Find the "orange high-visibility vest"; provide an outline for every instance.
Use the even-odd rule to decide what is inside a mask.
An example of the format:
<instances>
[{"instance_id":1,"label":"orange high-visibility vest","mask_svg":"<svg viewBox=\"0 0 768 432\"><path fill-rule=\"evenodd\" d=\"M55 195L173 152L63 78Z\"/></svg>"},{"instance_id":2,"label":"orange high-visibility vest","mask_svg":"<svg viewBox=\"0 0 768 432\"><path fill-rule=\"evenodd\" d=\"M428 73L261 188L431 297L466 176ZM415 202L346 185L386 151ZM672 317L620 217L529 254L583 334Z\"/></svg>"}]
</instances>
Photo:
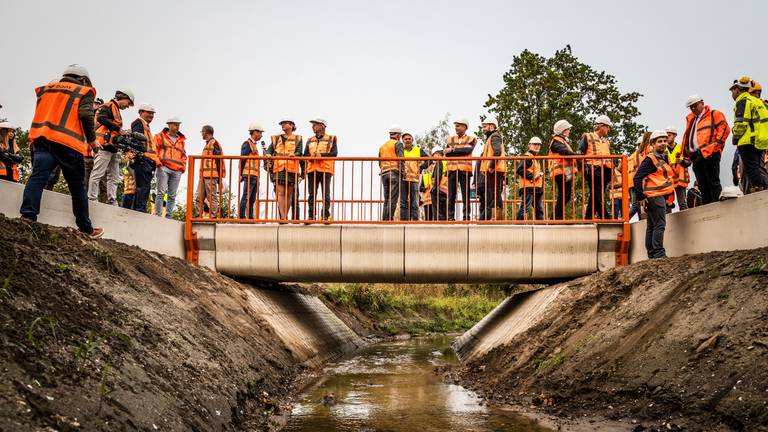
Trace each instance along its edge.
<instances>
[{"instance_id":1,"label":"orange high-visibility vest","mask_svg":"<svg viewBox=\"0 0 768 432\"><path fill-rule=\"evenodd\" d=\"M155 162L156 166L160 164L160 160L157 153L156 149L156 145L150 130L149 124L141 118L139 117L141 123L143 128L143 135L147 138L145 156Z\"/></svg>"},{"instance_id":2,"label":"orange high-visibility vest","mask_svg":"<svg viewBox=\"0 0 768 432\"><path fill-rule=\"evenodd\" d=\"M549 168L551 176L563 175L565 171L565 168L569 167L573 168L572 175L576 176L577 170L575 163L576 161L572 159L549 159ZM552 151L552 144L555 141L561 142L567 146L568 150L572 151L571 145L567 139L559 135L554 135L550 144L548 156L557 156L558 154Z\"/></svg>"},{"instance_id":3,"label":"orange high-visibility vest","mask_svg":"<svg viewBox=\"0 0 768 432\"><path fill-rule=\"evenodd\" d=\"M725 141L730 133L730 128L723 113L716 110L711 110L709 106L705 106L705 109L700 118L696 126L696 133L698 148L701 154L704 158L708 158L714 153L723 150ZM682 144L685 152L688 154L689 138L691 131L692 124L696 117L693 113L689 113L686 118L686 130L684 134Z\"/></svg>"},{"instance_id":4,"label":"orange high-visibility vest","mask_svg":"<svg viewBox=\"0 0 768 432\"><path fill-rule=\"evenodd\" d=\"M497 131L495 131L487 138L484 144L482 156L485 157L492 157L497 156L501 157L505 156L505 150L503 140L502 136L501 155L493 155L493 149L491 143L494 135L498 135L501 137L500 133ZM506 172L507 169L505 160L495 160L495 167L493 171L498 172ZM483 160L480 167L480 171L484 173L490 171L491 160Z\"/></svg>"},{"instance_id":5,"label":"orange high-visibility vest","mask_svg":"<svg viewBox=\"0 0 768 432\"><path fill-rule=\"evenodd\" d=\"M450 149L467 148L474 149L477 143L477 138L465 135L462 137L452 136L448 139L446 151ZM466 160L455 160L455 158L447 158L447 171L459 171L472 172L472 161ZM467 158L471 157L471 152L467 155L461 158Z\"/></svg>"},{"instance_id":6,"label":"orange high-visibility vest","mask_svg":"<svg viewBox=\"0 0 768 432\"><path fill-rule=\"evenodd\" d=\"M397 158L396 147L397 141L393 139L390 139L381 146L379 150L379 158ZM380 173L384 173L390 171L399 171L399 161L379 161Z\"/></svg>"},{"instance_id":7,"label":"orange high-visibility vest","mask_svg":"<svg viewBox=\"0 0 768 432\"><path fill-rule=\"evenodd\" d=\"M187 157L185 149L185 136L179 132L175 144L168 135L167 130L163 130L162 132L155 135L155 143L161 165L167 167L171 170L185 172L187 161Z\"/></svg>"},{"instance_id":8,"label":"orange high-visibility vest","mask_svg":"<svg viewBox=\"0 0 768 432\"><path fill-rule=\"evenodd\" d=\"M114 132L110 130L104 125L99 125L96 130L96 134L97 142L102 145L106 144L111 143L113 138L117 136L120 132ZM104 105L110 108L116 123L122 129L122 119L119 108L114 100L111 100Z\"/></svg>"},{"instance_id":9,"label":"orange high-visibility vest","mask_svg":"<svg viewBox=\"0 0 768 432\"><path fill-rule=\"evenodd\" d=\"M246 159L241 176L259 176L260 160L258 159ZM258 156L258 150L257 143L250 138L245 142L247 142L249 147L251 156Z\"/></svg>"},{"instance_id":10,"label":"orange high-visibility vest","mask_svg":"<svg viewBox=\"0 0 768 432\"><path fill-rule=\"evenodd\" d=\"M590 156L611 155L610 142L604 137L600 137L596 132L584 133L587 140L587 146L586 155ZM591 160L587 160L586 165L607 167L612 169L613 164L611 159L595 159Z\"/></svg>"},{"instance_id":11,"label":"orange high-visibility vest","mask_svg":"<svg viewBox=\"0 0 768 432\"><path fill-rule=\"evenodd\" d=\"M201 166L201 176L204 178L222 178L227 175L223 160L203 159ZM213 156L216 148L221 150L221 146L215 138L212 138L207 141L202 152L202 156Z\"/></svg>"},{"instance_id":12,"label":"orange high-visibility vest","mask_svg":"<svg viewBox=\"0 0 768 432\"><path fill-rule=\"evenodd\" d=\"M649 175L644 178L642 187L644 195L648 197L664 196L674 192L676 181L676 177L674 169L662 158L658 158L655 154L651 153L647 157L651 159L656 168L655 172Z\"/></svg>"},{"instance_id":13,"label":"orange high-visibility vest","mask_svg":"<svg viewBox=\"0 0 768 432\"><path fill-rule=\"evenodd\" d=\"M315 135L308 139L307 146L310 156L315 153L327 153L331 151L334 141L336 137L332 135L323 135L319 140ZM314 172L314 171L332 174L334 173L334 163L333 159L327 158L310 161L307 162L307 172Z\"/></svg>"},{"instance_id":14,"label":"orange high-visibility vest","mask_svg":"<svg viewBox=\"0 0 768 432\"><path fill-rule=\"evenodd\" d=\"M135 178L133 174L128 170L124 175L123 179L124 183L124 188L123 195L132 195L136 193L136 189Z\"/></svg>"},{"instance_id":15,"label":"orange high-visibility vest","mask_svg":"<svg viewBox=\"0 0 768 432\"><path fill-rule=\"evenodd\" d=\"M628 157L628 164L627 162L628 171L629 187L630 189L634 187L634 176L642 161L649 154L652 148L649 144L641 153L638 149Z\"/></svg>"},{"instance_id":16,"label":"orange high-visibility vest","mask_svg":"<svg viewBox=\"0 0 768 432\"><path fill-rule=\"evenodd\" d=\"M534 180L529 180L524 176L520 177L519 188L530 188L534 187L538 188L542 188L544 184L544 177L539 175L542 171L539 161L534 159L530 167L524 170L524 174L529 173L534 177Z\"/></svg>"},{"instance_id":17,"label":"orange high-visibility vest","mask_svg":"<svg viewBox=\"0 0 768 432\"><path fill-rule=\"evenodd\" d=\"M36 88L37 103L32 123L29 132L29 141L33 144L35 139L42 137L75 150L86 156L88 147L86 143L85 134L78 113L78 109L82 98L88 94L96 95L96 90L91 87L65 82L57 82Z\"/></svg>"},{"instance_id":18,"label":"orange high-visibility vest","mask_svg":"<svg viewBox=\"0 0 768 432\"><path fill-rule=\"evenodd\" d=\"M274 156L292 157L295 156L295 151L302 139L301 135L292 134L286 138L282 135L271 136L271 141L274 151ZM283 171L298 174L300 171L300 165L298 160L276 159L272 165L273 172L277 173Z\"/></svg>"},{"instance_id":19,"label":"orange high-visibility vest","mask_svg":"<svg viewBox=\"0 0 768 432\"><path fill-rule=\"evenodd\" d=\"M622 180L621 173L618 169L614 169L613 172L612 181L610 187L609 186L610 199L622 199Z\"/></svg>"}]
</instances>

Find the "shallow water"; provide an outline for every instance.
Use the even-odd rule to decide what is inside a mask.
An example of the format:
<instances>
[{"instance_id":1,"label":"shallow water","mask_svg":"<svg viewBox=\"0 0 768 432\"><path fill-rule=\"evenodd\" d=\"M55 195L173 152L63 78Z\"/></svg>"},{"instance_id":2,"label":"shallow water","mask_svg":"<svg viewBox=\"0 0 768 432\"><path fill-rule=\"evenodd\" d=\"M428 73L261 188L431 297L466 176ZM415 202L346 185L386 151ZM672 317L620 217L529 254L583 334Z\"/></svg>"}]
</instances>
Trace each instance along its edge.
<instances>
[{"instance_id":1,"label":"shallow water","mask_svg":"<svg viewBox=\"0 0 768 432\"><path fill-rule=\"evenodd\" d=\"M322 378L297 400L284 431L327 431L374 432L404 431L413 432L452 431L500 432L515 431L543 431L547 430L513 413L486 407L474 393L460 386L445 383L432 371L436 365L457 362L456 356L450 348L451 336L435 336L376 344L350 357L328 365L322 373Z\"/></svg>"}]
</instances>

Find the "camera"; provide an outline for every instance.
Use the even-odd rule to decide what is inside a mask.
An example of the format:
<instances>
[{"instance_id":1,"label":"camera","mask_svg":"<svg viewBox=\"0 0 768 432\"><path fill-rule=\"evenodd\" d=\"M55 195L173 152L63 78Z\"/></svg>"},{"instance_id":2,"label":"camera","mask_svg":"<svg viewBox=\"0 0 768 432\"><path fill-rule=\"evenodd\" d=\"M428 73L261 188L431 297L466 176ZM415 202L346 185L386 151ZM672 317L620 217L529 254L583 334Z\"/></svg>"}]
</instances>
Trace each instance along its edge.
<instances>
[{"instance_id":1,"label":"camera","mask_svg":"<svg viewBox=\"0 0 768 432\"><path fill-rule=\"evenodd\" d=\"M113 141L113 145L121 151L134 153L138 157L144 157L144 153L147 143L147 138L142 134L137 132L133 132L128 135L121 135L116 137Z\"/></svg>"}]
</instances>

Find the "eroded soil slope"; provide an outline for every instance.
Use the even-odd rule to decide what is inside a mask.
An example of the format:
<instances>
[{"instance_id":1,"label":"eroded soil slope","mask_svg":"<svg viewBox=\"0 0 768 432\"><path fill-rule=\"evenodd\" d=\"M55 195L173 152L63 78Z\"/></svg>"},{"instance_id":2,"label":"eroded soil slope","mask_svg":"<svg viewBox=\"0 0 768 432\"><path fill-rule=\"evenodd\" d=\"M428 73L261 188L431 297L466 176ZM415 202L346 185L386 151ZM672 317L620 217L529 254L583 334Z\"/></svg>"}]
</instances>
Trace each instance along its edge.
<instances>
[{"instance_id":1,"label":"eroded soil slope","mask_svg":"<svg viewBox=\"0 0 768 432\"><path fill-rule=\"evenodd\" d=\"M563 290L534 327L484 355L471 360L455 373L459 380L497 403L535 405L547 412L567 417L600 414L635 425L636 430L683 428L687 430L768 430L768 256L768 248L754 250L714 253L655 261L648 261L569 282L554 288Z\"/></svg>"}]
</instances>

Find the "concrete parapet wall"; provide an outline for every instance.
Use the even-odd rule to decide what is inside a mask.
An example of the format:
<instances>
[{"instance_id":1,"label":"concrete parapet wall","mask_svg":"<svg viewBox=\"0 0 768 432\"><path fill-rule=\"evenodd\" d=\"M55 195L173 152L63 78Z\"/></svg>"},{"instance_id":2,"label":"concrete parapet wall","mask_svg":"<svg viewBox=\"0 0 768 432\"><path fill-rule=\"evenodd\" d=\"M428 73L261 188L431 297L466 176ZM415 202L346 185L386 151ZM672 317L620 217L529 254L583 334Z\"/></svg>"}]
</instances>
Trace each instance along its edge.
<instances>
[{"instance_id":1,"label":"concrete parapet wall","mask_svg":"<svg viewBox=\"0 0 768 432\"><path fill-rule=\"evenodd\" d=\"M105 229L104 237L148 250L179 258L185 258L183 226L180 222L96 202L90 202L90 217L94 225ZM38 221L49 225L65 227L76 227L72 209L71 196L44 190ZM19 211L22 201L24 185L16 183L0 180L0 212L11 218L20 217Z\"/></svg>"}]
</instances>

